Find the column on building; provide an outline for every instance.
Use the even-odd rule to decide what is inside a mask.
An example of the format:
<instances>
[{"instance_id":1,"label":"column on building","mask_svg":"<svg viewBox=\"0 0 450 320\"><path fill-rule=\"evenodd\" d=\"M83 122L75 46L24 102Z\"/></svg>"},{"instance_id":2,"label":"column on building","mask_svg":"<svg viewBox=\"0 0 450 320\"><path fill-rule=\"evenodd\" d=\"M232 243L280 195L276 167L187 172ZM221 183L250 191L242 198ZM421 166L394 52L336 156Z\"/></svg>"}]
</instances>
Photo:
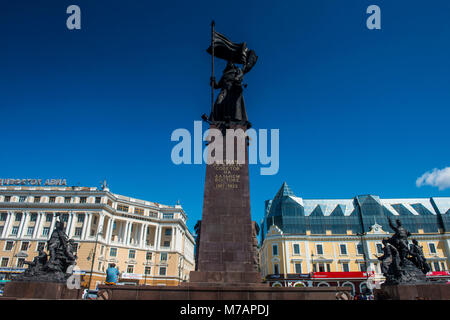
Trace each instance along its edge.
<instances>
[{"instance_id":1,"label":"column on building","mask_svg":"<svg viewBox=\"0 0 450 320\"><path fill-rule=\"evenodd\" d=\"M129 222L128 228L128 232L127 237L126 245L130 245L131 241L131 238L133 230L133 222Z\"/></svg>"},{"instance_id":2,"label":"column on building","mask_svg":"<svg viewBox=\"0 0 450 320\"><path fill-rule=\"evenodd\" d=\"M1 237L6 238L9 234L9 227L10 227L13 215L12 212L8 211L7 214L7 218L5 222L4 229L2 234Z\"/></svg>"},{"instance_id":3,"label":"column on building","mask_svg":"<svg viewBox=\"0 0 450 320\"><path fill-rule=\"evenodd\" d=\"M74 236L75 228L76 225L78 220L77 215L74 211L71 212L72 220L69 230L68 234L69 238L72 238Z\"/></svg>"},{"instance_id":4,"label":"column on building","mask_svg":"<svg viewBox=\"0 0 450 320\"><path fill-rule=\"evenodd\" d=\"M88 212L85 212L84 215L82 230L81 239L86 239L86 235L88 227Z\"/></svg>"},{"instance_id":5,"label":"column on building","mask_svg":"<svg viewBox=\"0 0 450 320\"><path fill-rule=\"evenodd\" d=\"M86 234L86 239L89 239L91 237L92 225L93 216L93 212L89 212L88 214L88 218Z\"/></svg>"},{"instance_id":6,"label":"column on building","mask_svg":"<svg viewBox=\"0 0 450 320\"><path fill-rule=\"evenodd\" d=\"M143 248L144 246L144 238L145 228L145 224L143 223L141 223L140 233L139 244L138 244L140 248Z\"/></svg>"},{"instance_id":7,"label":"column on building","mask_svg":"<svg viewBox=\"0 0 450 320\"><path fill-rule=\"evenodd\" d=\"M22 238L24 237L26 233L25 230L28 223L28 221L30 217L30 213L27 211L28 212L23 212L22 220L21 221L18 234L18 238Z\"/></svg>"},{"instance_id":8,"label":"column on building","mask_svg":"<svg viewBox=\"0 0 450 320\"><path fill-rule=\"evenodd\" d=\"M114 220L112 217L108 219L107 233L106 234L105 241L108 243L112 242L111 241L112 234L114 222Z\"/></svg>"},{"instance_id":9,"label":"column on building","mask_svg":"<svg viewBox=\"0 0 450 320\"><path fill-rule=\"evenodd\" d=\"M161 229L161 225L159 225L156 227L155 234L155 243L154 241L155 246L155 250L160 250L160 243L161 235L160 237Z\"/></svg>"},{"instance_id":10,"label":"column on building","mask_svg":"<svg viewBox=\"0 0 450 320\"><path fill-rule=\"evenodd\" d=\"M105 218L105 214L102 212L101 211L100 216L99 222L97 228L96 235L100 233L101 232L102 232L101 237L102 238L104 239L106 235L104 234L103 233L103 226Z\"/></svg>"},{"instance_id":11,"label":"column on building","mask_svg":"<svg viewBox=\"0 0 450 320\"><path fill-rule=\"evenodd\" d=\"M144 230L142 240L142 247L145 248L147 247L146 238L147 240L149 226L147 223L143 224L144 228Z\"/></svg>"},{"instance_id":12,"label":"column on building","mask_svg":"<svg viewBox=\"0 0 450 320\"><path fill-rule=\"evenodd\" d=\"M309 241L307 240L304 241L305 252L305 256L307 271L307 273L311 273L312 272L311 261L310 254Z\"/></svg>"},{"instance_id":13,"label":"column on building","mask_svg":"<svg viewBox=\"0 0 450 320\"><path fill-rule=\"evenodd\" d=\"M129 228L130 222L128 221L125 222L125 227L123 239L123 244L128 245L128 240Z\"/></svg>"},{"instance_id":14,"label":"column on building","mask_svg":"<svg viewBox=\"0 0 450 320\"><path fill-rule=\"evenodd\" d=\"M37 215L35 224L34 228L33 237L34 239L39 237L39 230L41 222L42 216L42 212L37 212Z\"/></svg>"},{"instance_id":15,"label":"column on building","mask_svg":"<svg viewBox=\"0 0 450 320\"><path fill-rule=\"evenodd\" d=\"M67 236L70 238L71 237L70 230L71 232L71 228L73 221L73 214L72 212L68 212L68 219L67 224L65 229L66 231Z\"/></svg>"},{"instance_id":16,"label":"column on building","mask_svg":"<svg viewBox=\"0 0 450 320\"><path fill-rule=\"evenodd\" d=\"M175 248L176 230L176 229L173 225L171 228L171 233L170 248L171 250L175 250L176 246Z\"/></svg>"},{"instance_id":17,"label":"column on building","mask_svg":"<svg viewBox=\"0 0 450 320\"><path fill-rule=\"evenodd\" d=\"M56 213L53 212L52 214L53 216L52 215L52 220L48 236L50 238L51 235L54 229L56 221Z\"/></svg>"}]
</instances>

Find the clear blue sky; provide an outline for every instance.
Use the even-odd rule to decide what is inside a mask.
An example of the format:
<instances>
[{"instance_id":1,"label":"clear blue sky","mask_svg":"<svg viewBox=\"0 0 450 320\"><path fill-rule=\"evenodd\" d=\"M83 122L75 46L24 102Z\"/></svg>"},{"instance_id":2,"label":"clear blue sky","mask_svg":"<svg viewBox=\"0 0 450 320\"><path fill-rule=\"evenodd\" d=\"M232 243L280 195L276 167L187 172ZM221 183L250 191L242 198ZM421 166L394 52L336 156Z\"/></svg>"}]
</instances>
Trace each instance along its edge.
<instances>
[{"instance_id":1,"label":"clear blue sky","mask_svg":"<svg viewBox=\"0 0 450 320\"><path fill-rule=\"evenodd\" d=\"M70 185L97 186L102 179L107 178L112 192L166 204L175 204L179 199L188 214L190 229L201 218L205 165L177 166L171 163L170 152L175 143L170 141L171 132L178 128L193 129L193 121L210 111L210 56L205 52L210 40L210 19L215 18L217 30L237 42L246 41L259 55L258 63L245 79L249 85L245 92L248 115L255 128L280 128L280 170L276 176L259 176L259 166L251 168L250 184L253 218L259 222L263 214L264 201L273 197L283 181L287 181L297 195L306 198L350 198L358 194L374 194L384 197L413 197L450 196L450 191L429 187L416 188L415 182L425 171L449 166L450 147L449 112L450 98L450 1L317 0L297 1L223 1L116 1L86 0L30 1L18 0L3 2L0 9L0 125L1 129L0 174L1 178L67 178ZM69 32L66 27L66 7L72 4L80 5L82 12L82 30ZM371 3L381 7L382 30L369 31L366 27L366 9Z\"/></svg>"}]
</instances>

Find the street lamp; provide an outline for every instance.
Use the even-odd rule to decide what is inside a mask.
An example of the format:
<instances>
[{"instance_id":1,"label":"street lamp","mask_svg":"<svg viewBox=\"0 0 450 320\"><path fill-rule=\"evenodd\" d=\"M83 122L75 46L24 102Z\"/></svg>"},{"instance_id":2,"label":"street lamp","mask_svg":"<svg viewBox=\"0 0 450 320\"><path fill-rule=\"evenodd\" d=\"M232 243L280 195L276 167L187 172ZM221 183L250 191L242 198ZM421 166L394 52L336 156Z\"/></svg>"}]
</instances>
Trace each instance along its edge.
<instances>
[{"instance_id":1,"label":"street lamp","mask_svg":"<svg viewBox=\"0 0 450 320\"><path fill-rule=\"evenodd\" d=\"M146 282L147 272L146 272L149 259L148 261L148 255L149 251L147 251L146 256L146 262L144 268L144 285L146 285Z\"/></svg>"},{"instance_id":2,"label":"street lamp","mask_svg":"<svg viewBox=\"0 0 450 320\"><path fill-rule=\"evenodd\" d=\"M314 254L312 251L311 257L312 273L312 277L311 282L312 280L312 286L314 286L314 267L315 269L314 260Z\"/></svg>"},{"instance_id":3,"label":"street lamp","mask_svg":"<svg viewBox=\"0 0 450 320\"><path fill-rule=\"evenodd\" d=\"M96 237L96 239L93 254L91 266L90 275L89 279L88 290L89 290L91 286L92 276L94 266L96 251L98 240L98 236L103 234L102 233L101 231L100 232L97 232ZM100 228L100 230L101 230L104 228Z\"/></svg>"},{"instance_id":4,"label":"street lamp","mask_svg":"<svg viewBox=\"0 0 450 320\"><path fill-rule=\"evenodd\" d=\"M363 233L358 233L355 235L360 236L361 240L361 244L363 252L364 264L365 264L366 280L366 286L369 290L368 285L369 278L368 273L368 261L367 257L364 242L364 238L362 237L366 235L366 232L361 232Z\"/></svg>"}]
</instances>

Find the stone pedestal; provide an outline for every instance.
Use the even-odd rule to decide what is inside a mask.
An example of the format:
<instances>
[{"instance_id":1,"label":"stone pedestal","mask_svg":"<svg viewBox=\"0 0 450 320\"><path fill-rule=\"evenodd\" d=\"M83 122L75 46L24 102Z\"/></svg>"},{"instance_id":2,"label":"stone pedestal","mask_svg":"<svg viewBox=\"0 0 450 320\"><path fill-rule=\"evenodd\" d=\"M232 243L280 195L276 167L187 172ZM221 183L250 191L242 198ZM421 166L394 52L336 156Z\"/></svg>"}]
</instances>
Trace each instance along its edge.
<instances>
[{"instance_id":1,"label":"stone pedestal","mask_svg":"<svg viewBox=\"0 0 450 320\"><path fill-rule=\"evenodd\" d=\"M127 285L109 286L103 285L99 286L98 300L103 300L202 300L348 300L350 297L351 288L347 287L290 287L274 288L266 286L262 287L257 285L243 285L234 287L229 285L197 285L193 282L182 286L133 286Z\"/></svg>"},{"instance_id":2,"label":"stone pedestal","mask_svg":"<svg viewBox=\"0 0 450 320\"><path fill-rule=\"evenodd\" d=\"M375 289L374 292L375 298L378 300L450 300L450 285L443 283L429 283L425 284L413 284L391 285L382 285L380 289Z\"/></svg>"},{"instance_id":3,"label":"stone pedestal","mask_svg":"<svg viewBox=\"0 0 450 320\"><path fill-rule=\"evenodd\" d=\"M4 298L27 299L45 299L49 300L70 299L82 299L82 289L68 289L66 283L38 282L33 282L11 281L6 284L4 288Z\"/></svg>"},{"instance_id":4,"label":"stone pedestal","mask_svg":"<svg viewBox=\"0 0 450 320\"><path fill-rule=\"evenodd\" d=\"M226 164L226 147L223 152L223 164L207 164L206 171L202 221L201 225L198 261L198 270L190 273L190 282L198 284L205 283L214 283L218 285L258 284L262 282L261 276L257 269L252 238L253 231L251 218L250 205L249 176L247 145L246 139L241 135L242 139L236 138L231 160L236 161L231 164ZM239 147L244 157L245 164L237 164ZM245 127L237 125L231 125L231 129L245 131ZM223 136L223 145L226 146L226 136ZM218 129L212 125L210 129ZM211 148L212 144L207 147Z\"/></svg>"}]
</instances>

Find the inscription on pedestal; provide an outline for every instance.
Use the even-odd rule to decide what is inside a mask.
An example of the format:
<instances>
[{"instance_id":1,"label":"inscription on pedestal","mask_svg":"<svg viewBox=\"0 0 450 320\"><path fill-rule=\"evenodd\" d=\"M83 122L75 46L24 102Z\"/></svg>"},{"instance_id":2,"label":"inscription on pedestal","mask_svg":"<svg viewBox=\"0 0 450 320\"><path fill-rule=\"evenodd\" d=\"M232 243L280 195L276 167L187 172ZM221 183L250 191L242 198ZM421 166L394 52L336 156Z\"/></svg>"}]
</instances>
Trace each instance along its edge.
<instances>
[{"instance_id":1,"label":"inscription on pedestal","mask_svg":"<svg viewBox=\"0 0 450 320\"><path fill-rule=\"evenodd\" d=\"M242 164L213 164L212 166L215 171L214 180L215 184L214 185L215 189L224 190L228 190L237 189L240 183L241 173Z\"/></svg>"}]
</instances>

